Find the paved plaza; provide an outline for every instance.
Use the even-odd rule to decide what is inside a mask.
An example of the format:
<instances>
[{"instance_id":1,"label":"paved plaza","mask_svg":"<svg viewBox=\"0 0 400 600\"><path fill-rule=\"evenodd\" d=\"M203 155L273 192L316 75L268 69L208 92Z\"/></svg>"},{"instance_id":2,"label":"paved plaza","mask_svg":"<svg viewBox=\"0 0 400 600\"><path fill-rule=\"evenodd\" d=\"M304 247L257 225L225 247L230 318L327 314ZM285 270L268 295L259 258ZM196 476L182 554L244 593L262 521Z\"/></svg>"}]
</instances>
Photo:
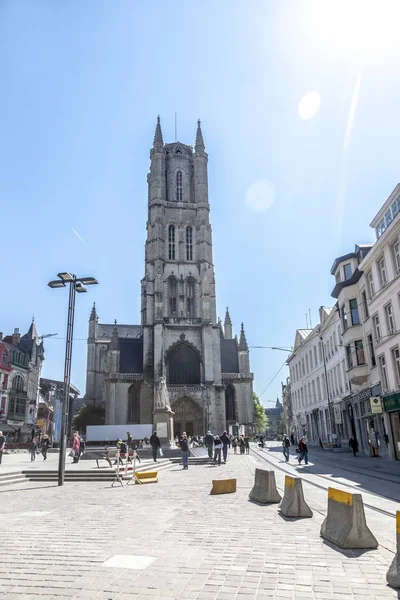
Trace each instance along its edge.
<instances>
[{"instance_id":1,"label":"paved plaza","mask_svg":"<svg viewBox=\"0 0 400 600\"><path fill-rule=\"evenodd\" d=\"M314 513L313 519L297 520L281 518L276 505L259 506L248 501L248 495L253 483L255 467L281 467L281 456L271 451L264 451L271 464L253 454L246 456L229 454L226 466L197 465L184 472L178 464L160 473L159 482L153 485L114 487L104 483L68 483L61 488L48 483L28 483L0 487L0 506L2 518L1 537L0 587L3 598L23 600L69 598L117 600L140 599L256 600L289 598L331 600L399 598L399 594L387 586L385 576L395 549L395 520L389 515L399 504L389 499L381 499L371 490L365 491L369 506L366 510L368 523L381 545L374 551L346 551L338 549L320 538L319 530L326 511L328 478L319 480L320 487L304 482L304 494ZM209 496L212 478L236 477L238 488L236 494ZM349 474L343 473L338 483L343 489L355 483L348 480ZM277 485L282 489L285 472L276 469ZM384 514L374 511L373 504L384 507ZM295 464L283 467L299 474ZM317 477L304 471L304 478Z\"/></svg>"}]
</instances>

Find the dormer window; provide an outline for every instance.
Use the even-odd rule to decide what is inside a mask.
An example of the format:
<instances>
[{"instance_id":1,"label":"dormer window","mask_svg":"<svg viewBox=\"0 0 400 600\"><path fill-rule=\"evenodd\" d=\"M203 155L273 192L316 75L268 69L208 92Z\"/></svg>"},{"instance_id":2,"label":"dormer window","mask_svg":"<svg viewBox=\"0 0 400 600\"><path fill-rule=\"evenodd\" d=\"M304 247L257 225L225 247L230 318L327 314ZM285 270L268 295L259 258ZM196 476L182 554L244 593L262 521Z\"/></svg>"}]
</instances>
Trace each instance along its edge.
<instances>
[{"instance_id":1,"label":"dormer window","mask_svg":"<svg viewBox=\"0 0 400 600\"><path fill-rule=\"evenodd\" d=\"M346 281L350 279L352 275L352 268L350 263L346 264L345 264L343 268L344 272L344 278Z\"/></svg>"},{"instance_id":2,"label":"dormer window","mask_svg":"<svg viewBox=\"0 0 400 600\"><path fill-rule=\"evenodd\" d=\"M176 201L181 202L182 200L183 195L182 188L182 172L180 171L178 171L176 175Z\"/></svg>"}]
</instances>

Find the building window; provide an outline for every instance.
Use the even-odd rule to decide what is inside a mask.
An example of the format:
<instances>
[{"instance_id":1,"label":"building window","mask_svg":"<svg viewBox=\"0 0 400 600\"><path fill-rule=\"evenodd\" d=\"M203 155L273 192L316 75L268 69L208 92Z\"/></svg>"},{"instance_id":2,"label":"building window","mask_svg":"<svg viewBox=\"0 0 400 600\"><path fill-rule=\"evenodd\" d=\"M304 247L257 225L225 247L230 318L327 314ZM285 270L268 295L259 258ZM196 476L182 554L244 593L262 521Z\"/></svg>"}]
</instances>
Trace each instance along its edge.
<instances>
[{"instance_id":1,"label":"building window","mask_svg":"<svg viewBox=\"0 0 400 600\"><path fill-rule=\"evenodd\" d=\"M106 359L107 349L104 347L103 346L100 350L99 363L99 369L100 371L104 371L106 368Z\"/></svg>"},{"instance_id":2,"label":"building window","mask_svg":"<svg viewBox=\"0 0 400 600\"><path fill-rule=\"evenodd\" d=\"M353 363L351 346L347 344L346 349L347 368L348 370L351 369L353 367Z\"/></svg>"},{"instance_id":3,"label":"building window","mask_svg":"<svg viewBox=\"0 0 400 600\"><path fill-rule=\"evenodd\" d=\"M319 360L321 363L323 359L322 354L322 344L321 340L318 344L319 350Z\"/></svg>"},{"instance_id":4,"label":"building window","mask_svg":"<svg viewBox=\"0 0 400 600\"><path fill-rule=\"evenodd\" d=\"M391 223L393 219L391 210L389 207L389 209L385 214L385 219L386 227L388 227Z\"/></svg>"},{"instance_id":5,"label":"building window","mask_svg":"<svg viewBox=\"0 0 400 600\"><path fill-rule=\"evenodd\" d=\"M364 289L361 294L363 309L364 316L364 320L368 319L369 317L369 313L368 308L366 294Z\"/></svg>"},{"instance_id":6,"label":"building window","mask_svg":"<svg viewBox=\"0 0 400 600\"><path fill-rule=\"evenodd\" d=\"M352 271L351 264L349 263L343 266L344 273L344 278L346 281L350 279L352 275Z\"/></svg>"},{"instance_id":7,"label":"building window","mask_svg":"<svg viewBox=\"0 0 400 600\"><path fill-rule=\"evenodd\" d=\"M386 229L385 219L383 217L382 219L376 228L376 232L377 240L383 234Z\"/></svg>"},{"instance_id":8,"label":"building window","mask_svg":"<svg viewBox=\"0 0 400 600\"><path fill-rule=\"evenodd\" d=\"M178 171L176 175L176 201L182 201L183 194L182 191L182 172L180 171Z\"/></svg>"},{"instance_id":9,"label":"building window","mask_svg":"<svg viewBox=\"0 0 400 600\"><path fill-rule=\"evenodd\" d=\"M317 349L315 345L313 350L314 352L314 362L316 368L317 366Z\"/></svg>"},{"instance_id":10,"label":"building window","mask_svg":"<svg viewBox=\"0 0 400 600\"><path fill-rule=\"evenodd\" d=\"M169 225L168 232L168 256L169 260L175 260L175 226L173 225Z\"/></svg>"},{"instance_id":11,"label":"building window","mask_svg":"<svg viewBox=\"0 0 400 600\"><path fill-rule=\"evenodd\" d=\"M176 277L172 276L168 278L168 307L170 316L176 316L177 312L177 282Z\"/></svg>"},{"instance_id":12,"label":"building window","mask_svg":"<svg viewBox=\"0 0 400 600\"><path fill-rule=\"evenodd\" d=\"M396 380L397 386L399 389L400 385L400 352L398 347L397 347L392 350L392 355Z\"/></svg>"},{"instance_id":13,"label":"building window","mask_svg":"<svg viewBox=\"0 0 400 600\"><path fill-rule=\"evenodd\" d=\"M343 304L341 308L341 314L343 331L346 331L347 327L348 327L346 310L345 309L345 305Z\"/></svg>"},{"instance_id":14,"label":"building window","mask_svg":"<svg viewBox=\"0 0 400 600\"><path fill-rule=\"evenodd\" d=\"M359 325L360 323L359 313L356 299L350 299L349 301L351 316L352 325Z\"/></svg>"},{"instance_id":15,"label":"building window","mask_svg":"<svg viewBox=\"0 0 400 600\"><path fill-rule=\"evenodd\" d=\"M309 373L309 362L308 353L306 356L306 372Z\"/></svg>"},{"instance_id":16,"label":"building window","mask_svg":"<svg viewBox=\"0 0 400 600\"><path fill-rule=\"evenodd\" d=\"M388 385L387 369L385 357L383 354L382 356L378 357L381 376L381 385L384 391L387 391L389 386Z\"/></svg>"},{"instance_id":17,"label":"building window","mask_svg":"<svg viewBox=\"0 0 400 600\"><path fill-rule=\"evenodd\" d=\"M368 271L370 272L367 274L368 290L370 299L371 298L373 297L375 293L374 284L373 278L372 271Z\"/></svg>"},{"instance_id":18,"label":"building window","mask_svg":"<svg viewBox=\"0 0 400 600\"><path fill-rule=\"evenodd\" d=\"M376 361L373 344L373 339L371 334L369 334L367 340L368 338L368 343L371 360L371 366L372 368L376 367Z\"/></svg>"},{"instance_id":19,"label":"building window","mask_svg":"<svg viewBox=\"0 0 400 600\"><path fill-rule=\"evenodd\" d=\"M188 344L182 343L177 346L172 350L168 360L168 384L200 384L200 361L194 349L191 348Z\"/></svg>"},{"instance_id":20,"label":"building window","mask_svg":"<svg viewBox=\"0 0 400 600\"><path fill-rule=\"evenodd\" d=\"M26 409L26 402L25 398L12 397L11 396L10 401L9 413L15 415L25 415Z\"/></svg>"},{"instance_id":21,"label":"building window","mask_svg":"<svg viewBox=\"0 0 400 600\"><path fill-rule=\"evenodd\" d=\"M363 340L359 340L354 342L355 348L356 357L357 361L357 365L364 365L365 363L365 355L363 347Z\"/></svg>"},{"instance_id":22,"label":"building window","mask_svg":"<svg viewBox=\"0 0 400 600\"><path fill-rule=\"evenodd\" d=\"M186 228L186 260L188 261L192 261L193 259L193 230L190 226Z\"/></svg>"},{"instance_id":23,"label":"building window","mask_svg":"<svg viewBox=\"0 0 400 600\"><path fill-rule=\"evenodd\" d=\"M187 305L187 315L193 317L195 316L195 284L193 279L188 277L186 285L186 291L187 299L186 297Z\"/></svg>"},{"instance_id":24,"label":"building window","mask_svg":"<svg viewBox=\"0 0 400 600\"><path fill-rule=\"evenodd\" d=\"M392 208L393 219L400 211L400 195L393 203L391 208Z\"/></svg>"},{"instance_id":25,"label":"building window","mask_svg":"<svg viewBox=\"0 0 400 600\"><path fill-rule=\"evenodd\" d=\"M385 306L385 308L386 318L388 331L389 335L392 335L395 331L395 326L393 310L392 304L391 303Z\"/></svg>"},{"instance_id":26,"label":"building window","mask_svg":"<svg viewBox=\"0 0 400 600\"><path fill-rule=\"evenodd\" d=\"M136 382L129 387L128 394L128 415L127 422L129 423L140 424L140 392L141 384Z\"/></svg>"},{"instance_id":27,"label":"building window","mask_svg":"<svg viewBox=\"0 0 400 600\"><path fill-rule=\"evenodd\" d=\"M398 276L400 275L400 242L396 242L393 246L392 250L393 250L394 263L395 267L395 275Z\"/></svg>"},{"instance_id":28,"label":"building window","mask_svg":"<svg viewBox=\"0 0 400 600\"><path fill-rule=\"evenodd\" d=\"M24 381L22 376L20 375L15 375L12 382L12 390L18 392L22 392L24 389Z\"/></svg>"},{"instance_id":29,"label":"building window","mask_svg":"<svg viewBox=\"0 0 400 600\"><path fill-rule=\"evenodd\" d=\"M379 317L377 313L373 318L374 331L375 335L375 339L377 342L380 341L381 335L381 331Z\"/></svg>"},{"instance_id":30,"label":"building window","mask_svg":"<svg viewBox=\"0 0 400 600\"><path fill-rule=\"evenodd\" d=\"M379 274L381 287L385 287L387 284L387 277L385 261L384 257L382 257L379 261L378 266L379 264Z\"/></svg>"},{"instance_id":31,"label":"building window","mask_svg":"<svg viewBox=\"0 0 400 600\"><path fill-rule=\"evenodd\" d=\"M232 385L228 385L225 391L225 403L226 417L226 421L237 421L235 402L235 398L234 389Z\"/></svg>"},{"instance_id":32,"label":"building window","mask_svg":"<svg viewBox=\"0 0 400 600\"><path fill-rule=\"evenodd\" d=\"M313 361L312 350L310 350L310 368L312 371L314 367L313 365Z\"/></svg>"}]
</instances>

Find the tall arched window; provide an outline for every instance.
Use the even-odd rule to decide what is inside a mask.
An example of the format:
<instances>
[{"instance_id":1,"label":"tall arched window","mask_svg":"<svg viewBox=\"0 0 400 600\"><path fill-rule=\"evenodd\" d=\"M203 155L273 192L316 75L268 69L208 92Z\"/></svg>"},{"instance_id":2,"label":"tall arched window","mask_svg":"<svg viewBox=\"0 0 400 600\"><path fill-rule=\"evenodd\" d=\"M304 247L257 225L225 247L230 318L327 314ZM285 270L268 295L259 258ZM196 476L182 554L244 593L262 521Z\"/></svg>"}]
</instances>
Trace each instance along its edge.
<instances>
[{"instance_id":1,"label":"tall arched window","mask_svg":"<svg viewBox=\"0 0 400 600\"><path fill-rule=\"evenodd\" d=\"M22 392L24 389L24 380L22 376L17 374L17 375L14 376L12 383L12 390L18 392Z\"/></svg>"},{"instance_id":2,"label":"tall arched window","mask_svg":"<svg viewBox=\"0 0 400 600\"><path fill-rule=\"evenodd\" d=\"M172 276L168 278L168 308L170 316L176 316L177 312L177 282L176 277Z\"/></svg>"},{"instance_id":3,"label":"tall arched window","mask_svg":"<svg viewBox=\"0 0 400 600\"><path fill-rule=\"evenodd\" d=\"M183 194L182 191L182 172L180 171L178 171L176 175L176 201L182 201Z\"/></svg>"},{"instance_id":4,"label":"tall arched window","mask_svg":"<svg viewBox=\"0 0 400 600\"><path fill-rule=\"evenodd\" d=\"M175 226L173 225L169 225L168 230L168 254L169 260L175 260Z\"/></svg>"},{"instance_id":5,"label":"tall arched window","mask_svg":"<svg viewBox=\"0 0 400 600\"><path fill-rule=\"evenodd\" d=\"M195 350L187 343L181 343L172 350L168 358L168 384L200 384L200 360Z\"/></svg>"},{"instance_id":6,"label":"tall arched window","mask_svg":"<svg viewBox=\"0 0 400 600\"><path fill-rule=\"evenodd\" d=\"M106 367L106 359L107 351L106 347L102 347L100 350L99 361L99 369L100 371L104 371Z\"/></svg>"},{"instance_id":7,"label":"tall arched window","mask_svg":"<svg viewBox=\"0 0 400 600\"><path fill-rule=\"evenodd\" d=\"M186 227L186 260L188 261L192 261L193 259L193 230L191 226Z\"/></svg>"},{"instance_id":8,"label":"tall arched window","mask_svg":"<svg viewBox=\"0 0 400 600\"><path fill-rule=\"evenodd\" d=\"M140 424L140 391L141 383L135 382L129 387L128 394L128 409L127 422L130 423Z\"/></svg>"},{"instance_id":9,"label":"tall arched window","mask_svg":"<svg viewBox=\"0 0 400 600\"><path fill-rule=\"evenodd\" d=\"M226 417L226 421L236 421L237 419L235 401L235 396L234 389L232 385L228 385L225 391L225 401Z\"/></svg>"},{"instance_id":10,"label":"tall arched window","mask_svg":"<svg viewBox=\"0 0 400 600\"><path fill-rule=\"evenodd\" d=\"M186 301L187 315L193 317L195 316L195 284L194 279L190 277L190 278L187 279L186 284Z\"/></svg>"}]
</instances>

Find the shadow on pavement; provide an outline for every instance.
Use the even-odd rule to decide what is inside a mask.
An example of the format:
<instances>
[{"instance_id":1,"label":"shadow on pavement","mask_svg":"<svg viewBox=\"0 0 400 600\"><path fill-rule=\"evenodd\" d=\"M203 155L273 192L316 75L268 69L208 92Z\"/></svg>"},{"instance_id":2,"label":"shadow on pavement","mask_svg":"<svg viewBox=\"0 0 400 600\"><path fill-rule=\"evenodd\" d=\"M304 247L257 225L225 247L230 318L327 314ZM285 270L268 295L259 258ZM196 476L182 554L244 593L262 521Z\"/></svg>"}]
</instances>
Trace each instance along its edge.
<instances>
[{"instance_id":1,"label":"shadow on pavement","mask_svg":"<svg viewBox=\"0 0 400 600\"><path fill-rule=\"evenodd\" d=\"M334 550L340 553L344 556L350 559L354 558L358 558L369 552L378 552L378 548L376 549L344 549L324 539L321 540L323 544L328 546Z\"/></svg>"}]
</instances>

